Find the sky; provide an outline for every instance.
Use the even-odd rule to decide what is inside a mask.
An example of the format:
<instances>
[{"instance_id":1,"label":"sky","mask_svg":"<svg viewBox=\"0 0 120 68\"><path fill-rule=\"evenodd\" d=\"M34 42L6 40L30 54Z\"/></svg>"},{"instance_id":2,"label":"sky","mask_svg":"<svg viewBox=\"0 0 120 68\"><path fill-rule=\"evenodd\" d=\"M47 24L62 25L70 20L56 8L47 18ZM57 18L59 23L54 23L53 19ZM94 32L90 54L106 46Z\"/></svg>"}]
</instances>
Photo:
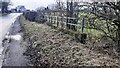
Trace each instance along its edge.
<instances>
[{"instance_id":1,"label":"sky","mask_svg":"<svg viewBox=\"0 0 120 68\"><path fill-rule=\"evenodd\" d=\"M36 8L38 8L38 7L47 7L48 5L53 4L56 2L56 0L11 0L12 3L12 5L8 7L11 7L13 8L19 5L24 5L27 9L35 10ZM75 0L75 1L91 1L91 0ZM61 1L66 1L66 0L61 0ZM96 1L101 1L101 0L96 0ZM104 0L102 0L103 2ZM105 0L106 2L107 0ZM109 0L108 0L109 1Z\"/></svg>"},{"instance_id":2,"label":"sky","mask_svg":"<svg viewBox=\"0 0 120 68\"><path fill-rule=\"evenodd\" d=\"M11 0L12 4L13 5L9 6L13 8L19 5L23 5L28 9L34 10L39 7L43 7L41 6L45 7L49 5L50 4L54 4L55 2L55 0Z\"/></svg>"}]
</instances>

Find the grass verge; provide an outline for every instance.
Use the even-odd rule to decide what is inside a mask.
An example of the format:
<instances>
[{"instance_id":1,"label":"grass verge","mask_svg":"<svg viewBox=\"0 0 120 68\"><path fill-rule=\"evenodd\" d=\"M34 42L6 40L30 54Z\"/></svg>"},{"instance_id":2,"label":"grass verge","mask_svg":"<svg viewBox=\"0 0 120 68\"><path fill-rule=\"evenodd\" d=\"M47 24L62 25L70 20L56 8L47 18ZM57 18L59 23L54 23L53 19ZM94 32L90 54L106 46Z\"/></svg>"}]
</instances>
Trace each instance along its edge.
<instances>
[{"instance_id":1,"label":"grass verge","mask_svg":"<svg viewBox=\"0 0 120 68\"><path fill-rule=\"evenodd\" d=\"M41 66L43 67L54 66L54 67L55 68L55 66L62 66L68 67L75 66L108 66L119 66L120 64L118 59L116 58L111 58L109 54L109 52L112 53L111 50L112 52L111 48L106 51L107 50L100 46L95 46L88 44L83 45L83 44L80 43L75 41L70 35L62 33L62 32L55 29L53 29L45 24L39 24L34 22L30 22L26 20L25 20L23 16L21 16L20 19L21 24L23 27L25 32L24 33L24 38L26 42L27 40L28 44L26 44L27 48L27 50L24 54L27 56L30 61L29 65L32 66Z\"/></svg>"}]
</instances>

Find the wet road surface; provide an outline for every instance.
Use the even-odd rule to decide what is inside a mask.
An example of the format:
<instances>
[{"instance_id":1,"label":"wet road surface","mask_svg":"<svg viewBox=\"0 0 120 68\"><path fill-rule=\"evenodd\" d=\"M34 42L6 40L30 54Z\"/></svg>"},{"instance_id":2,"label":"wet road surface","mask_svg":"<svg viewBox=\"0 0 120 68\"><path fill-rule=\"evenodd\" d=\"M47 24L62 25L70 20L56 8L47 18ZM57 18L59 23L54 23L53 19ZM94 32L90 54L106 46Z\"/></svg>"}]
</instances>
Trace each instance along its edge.
<instances>
[{"instance_id":1,"label":"wet road surface","mask_svg":"<svg viewBox=\"0 0 120 68\"><path fill-rule=\"evenodd\" d=\"M4 49L4 47L2 47L2 40L3 40L5 35L9 30L12 24L13 23L14 23L17 17L21 15L21 13L12 13L4 16L0 16L0 68L2 65L2 56L3 58L2 52Z\"/></svg>"},{"instance_id":2,"label":"wet road surface","mask_svg":"<svg viewBox=\"0 0 120 68\"><path fill-rule=\"evenodd\" d=\"M12 40L8 43L5 43L5 46L9 45L7 48L6 53L5 51L5 56L3 62L3 66L26 66L27 60L26 60L24 55L22 54L25 52L26 48L23 44L22 46L23 42L22 39L22 35L23 35L19 22L18 18L12 27L10 31L10 35L8 36L10 36L10 40Z\"/></svg>"}]
</instances>

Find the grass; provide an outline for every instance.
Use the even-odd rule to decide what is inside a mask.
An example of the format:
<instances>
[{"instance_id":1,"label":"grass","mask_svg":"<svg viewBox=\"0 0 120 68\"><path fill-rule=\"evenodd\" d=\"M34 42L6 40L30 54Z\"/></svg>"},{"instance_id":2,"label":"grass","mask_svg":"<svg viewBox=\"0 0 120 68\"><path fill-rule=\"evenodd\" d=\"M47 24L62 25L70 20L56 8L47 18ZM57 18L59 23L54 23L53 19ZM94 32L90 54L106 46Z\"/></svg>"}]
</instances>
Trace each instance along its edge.
<instances>
[{"instance_id":1,"label":"grass","mask_svg":"<svg viewBox=\"0 0 120 68\"><path fill-rule=\"evenodd\" d=\"M102 34L103 36L103 32L95 29L92 29L84 28L84 32L83 33L89 34L96 37L101 37ZM79 17L80 17L78 21L78 25L81 25L82 17L84 17L84 21L85 25L86 28L89 24L86 17L88 14L84 12L80 12ZM82 33L80 32L82 32L81 27L82 26L78 27L78 32ZM100 21L100 20L99 19L99 21Z\"/></svg>"},{"instance_id":2,"label":"grass","mask_svg":"<svg viewBox=\"0 0 120 68\"><path fill-rule=\"evenodd\" d=\"M70 66L96 66L111 65L111 66L116 65L120 65L119 61L117 59L113 59L109 57L107 53L105 54L103 54L99 52L97 54L97 51L90 50L91 47L94 47L91 45L84 45L78 42L76 42L73 38L72 40L72 36L63 33L55 29L52 29L48 26L44 24L39 24L27 21L27 19L26 21L22 15L20 18L21 25L24 27L25 31L26 34L27 32L25 39L30 39L32 43L31 46L34 46L34 48L27 48L26 54L32 59L29 60L33 63L33 67L36 63L38 67L41 63L40 61L42 60L42 63L49 63L51 65L58 65L63 66L61 65ZM104 51L104 50L99 47L97 47L93 49L98 49ZM91 33L92 31L92 30L86 30L88 29L84 30ZM26 45L28 45L27 43ZM94 32L94 29L93 31ZM38 40L35 40L36 39ZM88 47L85 47L86 46Z\"/></svg>"},{"instance_id":3,"label":"grass","mask_svg":"<svg viewBox=\"0 0 120 68\"><path fill-rule=\"evenodd\" d=\"M94 29L90 29L84 28L84 32L83 33L89 34L96 37L102 37L100 36L104 34L100 31ZM81 32L82 32L81 28L80 31Z\"/></svg>"},{"instance_id":4,"label":"grass","mask_svg":"<svg viewBox=\"0 0 120 68\"><path fill-rule=\"evenodd\" d=\"M22 16L20 16L20 21L22 26L25 26L24 29L29 32L34 31L35 28L36 30L36 27L32 25L34 24L30 23L28 22L30 21L24 20L26 19ZM28 23L29 23L29 24L28 25Z\"/></svg>"}]
</instances>

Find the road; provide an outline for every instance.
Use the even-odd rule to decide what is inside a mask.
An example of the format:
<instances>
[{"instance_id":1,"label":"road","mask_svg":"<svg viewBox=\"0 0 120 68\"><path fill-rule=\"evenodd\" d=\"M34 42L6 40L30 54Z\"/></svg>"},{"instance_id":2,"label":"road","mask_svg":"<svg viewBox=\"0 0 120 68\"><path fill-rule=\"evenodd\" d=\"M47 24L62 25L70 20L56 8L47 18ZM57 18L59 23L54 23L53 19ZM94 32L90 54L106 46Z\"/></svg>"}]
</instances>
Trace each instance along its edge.
<instances>
[{"instance_id":1,"label":"road","mask_svg":"<svg viewBox=\"0 0 120 68\"><path fill-rule=\"evenodd\" d=\"M12 24L13 23L14 23L17 17L21 15L21 13L11 13L11 14L3 16L0 17L0 68L2 65L2 59L3 57L2 52L4 49L4 47L2 47L2 40L3 40L5 35L9 30Z\"/></svg>"}]
</instances>

